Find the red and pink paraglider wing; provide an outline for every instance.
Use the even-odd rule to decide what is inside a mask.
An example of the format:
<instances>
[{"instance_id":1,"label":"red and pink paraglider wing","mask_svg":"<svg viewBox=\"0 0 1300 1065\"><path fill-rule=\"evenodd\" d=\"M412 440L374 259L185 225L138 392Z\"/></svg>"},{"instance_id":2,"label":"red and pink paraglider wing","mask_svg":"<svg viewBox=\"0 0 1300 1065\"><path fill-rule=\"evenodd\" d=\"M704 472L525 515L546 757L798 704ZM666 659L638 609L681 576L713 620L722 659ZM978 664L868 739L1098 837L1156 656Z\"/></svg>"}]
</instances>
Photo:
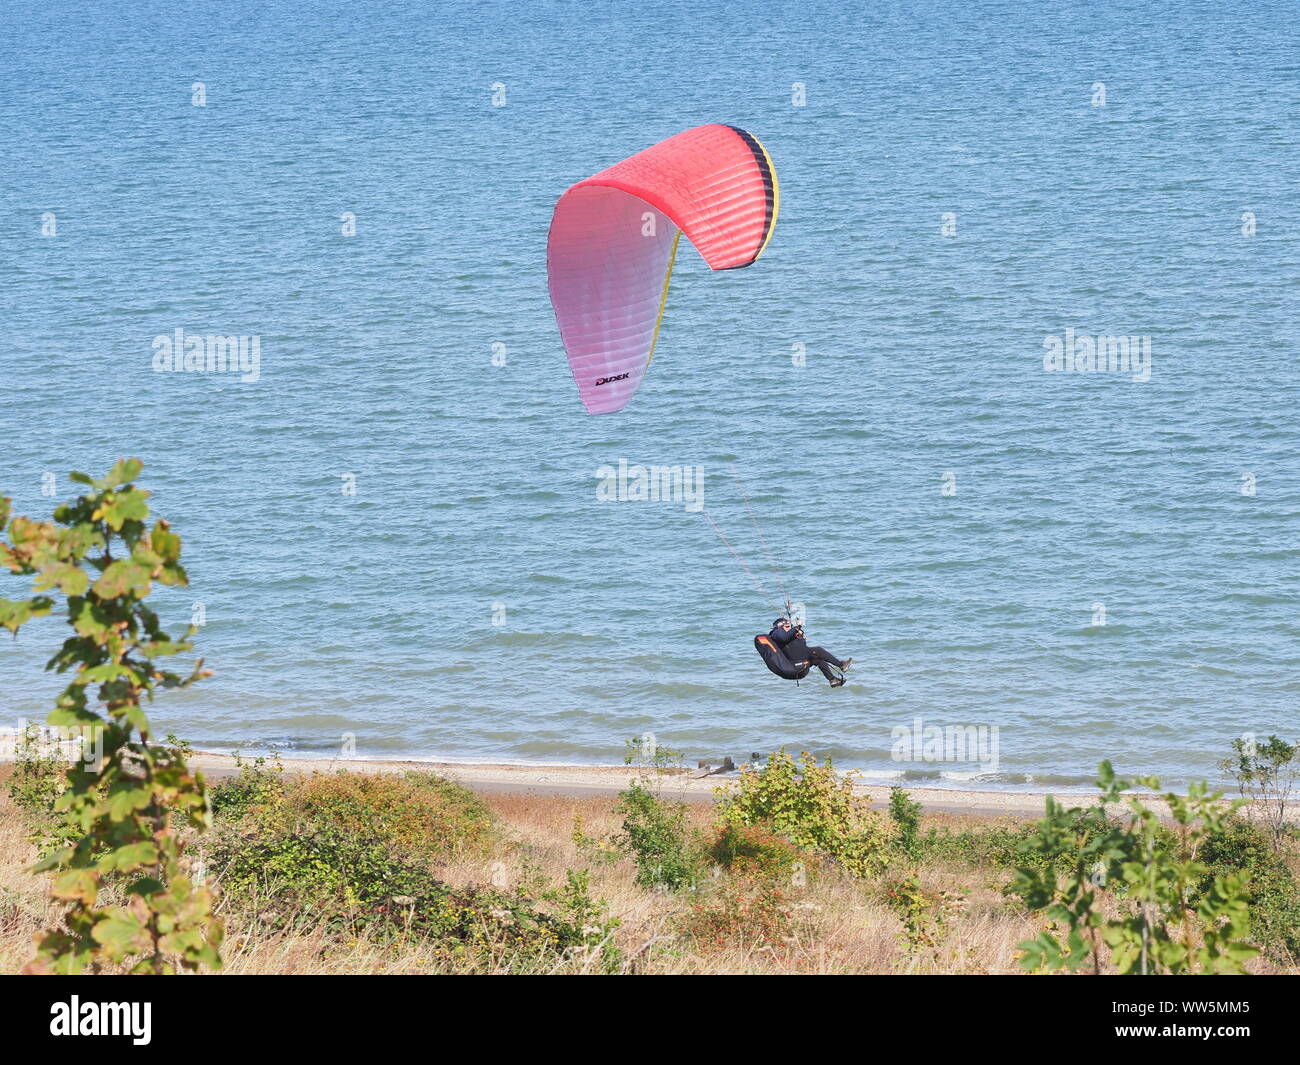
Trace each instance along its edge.
<instances>
[{"instance_id":1,"label":"red and pink paraglider wing","mask_svg":"<svg viewBox=\"0 0 1300 1065\"><path fill-rule=\"evenodd\" d=\"M779 207L779 192L771 162L763 146L747 132L725 125L706 125L680 133L572 186L556 204L548 241L548 275L551 300L580 396L589 413L610 413L624 408L643 379L656 343L679 237L683 232L714 271L748 266L758 258L771 236Z\"/></svg>"}]
</instances>

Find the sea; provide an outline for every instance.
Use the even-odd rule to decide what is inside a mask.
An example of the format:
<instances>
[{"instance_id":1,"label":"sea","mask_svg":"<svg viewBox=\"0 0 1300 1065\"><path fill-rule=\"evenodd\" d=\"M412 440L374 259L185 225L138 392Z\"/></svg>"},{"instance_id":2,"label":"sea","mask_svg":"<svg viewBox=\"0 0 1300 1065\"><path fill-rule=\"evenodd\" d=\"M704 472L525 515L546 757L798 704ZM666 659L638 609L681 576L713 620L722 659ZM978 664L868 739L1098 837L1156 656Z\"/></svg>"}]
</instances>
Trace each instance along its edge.
<instances>
[{"instance_id":1,"label":"sea","mask_svg":"<svg viewBox=\"0 0 1300 1065\"><path fill-rule=\"evenodd\" d=\"M632 3L620 2L37 3L9 0L0 59L0 493L38 519L78 492L71 470L102 476L120 456L139 456L152 508L181 534L190 585L151 597L172 632L197 623L196 651L215 675L148 707L156 726L202 749L301 756L581 764L663 756L689 764L805 750L872 779L957 788L1084 788L1106 758L1123 774L1222 784L1233 740L1300 737L1300 30L1292 4L1200 2ZM749 269L713 273L683 240L652 367L624 412L590 417L579 402L547 294L546 245L552 209L567 186L679 131L714 121L748 129L770 153L780 185L780 215L765 255ZM0 637L0 727L44 718L67 678L43 669L69 630L57 614ZM846 686L783 681L766 671L752 644L789 599L814 643L854 660ZM243 373L159 370L159 346L178 332L246 338ZM650 501L609 487L609 471L679 468L700 491ZM0 596L25 597L27 580L0 570ZM1116 349L1122 337L1128 365L1086 358Z\"/></svg>"}]
</instances>

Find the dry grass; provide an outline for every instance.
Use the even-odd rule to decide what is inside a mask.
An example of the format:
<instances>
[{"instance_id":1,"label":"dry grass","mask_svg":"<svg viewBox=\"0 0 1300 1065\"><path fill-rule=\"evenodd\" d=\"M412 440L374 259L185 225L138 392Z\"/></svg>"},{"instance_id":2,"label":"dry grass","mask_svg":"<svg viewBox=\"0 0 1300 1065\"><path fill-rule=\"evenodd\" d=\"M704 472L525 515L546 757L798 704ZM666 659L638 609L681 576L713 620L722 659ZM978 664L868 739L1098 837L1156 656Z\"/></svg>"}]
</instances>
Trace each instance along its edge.
<instances>
[{"instance_id":1,"label":"dry grass","mask_svg":"<svg viewBox=\"0 0 1300 1065\"><path fill-rule=\"evenodd\" d=\"M937 946L908 950L900 920L882 898L880 886L831 872L820 873L794 900L799 916L797 935L780 952L737 944L707 949L681 932L693 904L692 896L661 893L637 886L631 862L590 863L573 840L574 821L579 816L589 837L607 835L619 829L613 799L509 796L486 797L501 828L501 842L484 858L456 858L435 867L434 875L455 885L492 883L501 886L535 883L540 877L563 884L567 869L589 868L592 892L622 924L614 934L626 971L651 974L1016 973L1016 944L1040 930L1034 921L1005 900L998 889L1009 876L1004 869L922 866L920 879L927 888L958 893L964 901L952 912ZM397 948L362 937L346 938L320 931L303 934L248 932L236 913L226 913L228 939L222 951L228 974L396 974L447 971L447 963L433 948L411 943ZM30 957L32 939L46 918L45 880L26 871L35 853L26 840L23 819L0 787L0 972L13 973ZM709 826L714 811L708 802L691 804L690 821L700 829ZM578 973L594 970L590 960L556 962L541 970ZM938 814L926 816L925 823L968 828L970 819ZM1257 959L1250 967L1257 972L1276 972L1276 967Z\"/></svg>"},{"instance_id":2,"label":"dry grass","mask_svg":"<svg viewBox=\"0 0 1300 1065\"><path fill-rule=\"evenodd\" d=\"M36 857L35 849L26 839L28 830L21 812L13 805L5 789L0 786L0 973L11 974L19 970L32 955L32 942L43 926L48 912L47 898L48 882L45 877L32 874L29 870ZM0 779L8 780L9 771L7 767L0 771Z\"/></svg>"},{"instance_id":3,"label":"dry grass","mask_svg":"<svg viewBox=\"0 0 1300 1065\"><path fill-rule=\"evenodd\" d=\"M592 866L592 894L608 903L610 912L622 922L616 936L625 956L637 958L637 971L655 973L782 973L1003 972L1015 970L1015 943L1036 931L1028 919L1013 913L995 889L948 870L923 869L922 882L937 890L969 889L971 899L951 923L950 933L937 958L930 953L911 954L903 947L900 922L870 884L831 872L815 877L797 901L813 934L799 937L780 958L769 950L738 948L703 952L678 933L693 900L646 889L635 884L635 870L630 862ZM532 862L551 878L562 878L566 869L586 864L571 836L575 817L581 815L588 836L613 834L619 826L612 799L497 796L488 800L514 841L511 854L494 856L511 876L523 876ZM463 863L441 874L454 882L482 880L484 869L473 863ZM689 822L702 829L711 825L714 811L710 803L692 803Z\"/></svg>"}]
</instances>

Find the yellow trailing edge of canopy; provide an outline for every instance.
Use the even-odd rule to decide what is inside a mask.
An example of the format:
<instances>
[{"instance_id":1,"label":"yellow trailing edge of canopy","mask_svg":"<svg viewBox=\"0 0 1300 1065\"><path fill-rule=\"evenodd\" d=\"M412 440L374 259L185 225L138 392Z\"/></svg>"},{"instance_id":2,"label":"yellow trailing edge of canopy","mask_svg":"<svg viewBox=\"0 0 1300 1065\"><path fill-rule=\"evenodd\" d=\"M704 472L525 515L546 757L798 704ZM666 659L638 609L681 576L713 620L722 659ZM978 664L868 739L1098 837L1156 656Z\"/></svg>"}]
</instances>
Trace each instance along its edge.
<instances>
[{"instance_id":1,"label":"yellow trailing edge of canopy","mask_svg":"<svg viewBox=\"0 0 1300 1065\"><path fill-rule=\"evenodd\" d=\"M666 306L666 300L681 234L680 228L675 235L665 276L657 318L647 359L646 367L647 371L655 349Z\"/></svg>"}]
</instances>

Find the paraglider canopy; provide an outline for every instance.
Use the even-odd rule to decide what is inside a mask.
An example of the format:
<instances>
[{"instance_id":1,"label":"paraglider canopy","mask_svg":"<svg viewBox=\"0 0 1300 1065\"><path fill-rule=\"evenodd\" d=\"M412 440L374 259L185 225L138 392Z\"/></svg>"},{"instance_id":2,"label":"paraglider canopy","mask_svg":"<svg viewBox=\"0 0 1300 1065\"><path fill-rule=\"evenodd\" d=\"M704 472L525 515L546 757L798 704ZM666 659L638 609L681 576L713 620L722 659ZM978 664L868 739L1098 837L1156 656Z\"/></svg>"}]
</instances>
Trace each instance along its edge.
<instances>
[{"instance_id":1,"label":"paraglider canopy","mask_svg":"<svg viewBox=\"0 0 1300 1065\"><path fill-rule=\"evenodd\" d=\"M589 414L615 412L626 406L643 379L655 347L679 237L683 232L713 270L742 268L756 261L770 240L779 208L779 190L770 157L755 137L736 127L713 124L684 131L568 188L556 205L548 238L548 279L551 299L578 392Z\"/></svg>"}]
</instances>

